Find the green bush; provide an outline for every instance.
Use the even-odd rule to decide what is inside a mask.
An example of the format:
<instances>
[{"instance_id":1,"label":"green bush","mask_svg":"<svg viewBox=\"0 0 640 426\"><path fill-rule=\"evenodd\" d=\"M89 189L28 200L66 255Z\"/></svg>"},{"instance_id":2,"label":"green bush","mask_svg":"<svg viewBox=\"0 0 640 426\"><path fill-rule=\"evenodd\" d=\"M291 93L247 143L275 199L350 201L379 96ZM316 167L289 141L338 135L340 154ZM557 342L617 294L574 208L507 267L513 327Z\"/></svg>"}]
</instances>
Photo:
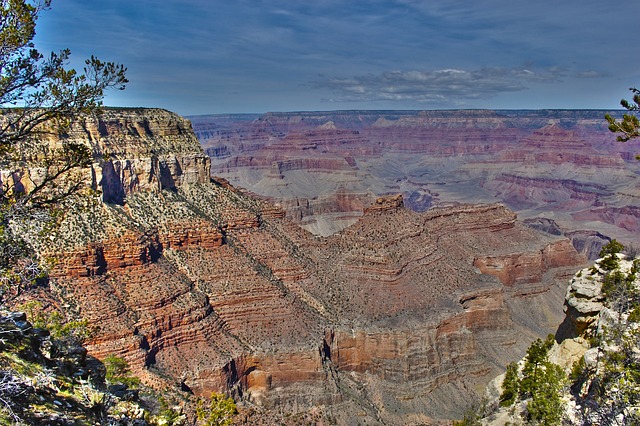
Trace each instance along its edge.
<instances>
[{"instance_id":1,"label":"green bush","mask_svg":"<svg viewBox=\"0 0 640 426\"><path fill-rule=\"evenodd\" d=\"M482 424L480 421L480 417L475 411L471 410L471 411L466 412L462 420L455 421L453 422L453 426L481 426Z\"/></svg>"},{"instance_id":2,"label":"green bush","mask_svg":"<svg viewBox=\"0 0 640 426\"><path fill-rule=\"evenodd\" d=\"M129 365L125 359L112 354L106 357L103 361L106 371L105 379L111 384L123 384L129 386L136 386L140 384L140 380L131 374Z\"/></svg>"},{"instance_id":3,"label":"green bush","mask_svg":"<svg viewBox=\"0 0 640 426\"><path fill-rule=\"evenodd\" d=\"M624 250L624 246L618 242L614 239L603 247L598 255L603 259L600 262L600 266L607 271L611 271L619 267L619 260L617 254L622 252Z\"/></svg>"},{"instance_id":4,"label":"green bush","mask_svg":"<svg viewBox=\"0 0 640 426\"><path fill-rule=\"evenodd\" d=\"M630 322L640 322L640 306L635 306L629 315L628 320Z\"/></svg>"},{"instance_id":5,"label":"green bush","mask_svg":"<svg viewBox=\"0 0 640 426\"><path fill-rule=\"evenodd\" d=\"M624 246L616 240L612 239L609 243L602 248L599 254L599 257L603 258L606 256L610 255L614 255L620 253L624 250Z\"/></svg>"},{"instance_id":6,"label":"green bush","mask_svg":"<svg viewBox=\"0 0 640 426\"><path fill-rule=\"evenodd\" d=\"M196 409L197 418L200 424L207 426L227 426L233 424L233 418L237 413L237 408L233 398L228 398L221 394L213 393L208 407L205 407L201 400L199 402Z\"/></svg>"},{"instance_id":7,"label":"green bush","mask_svg":"<svg viewBox=\"0 0 640 426\"><path fill-rule=\"evenodd\" d=\"M604 276L601 289L602 293L605 297L607 306L619 312L629 311L637 306L640 301L640 293L634 282L637 278L635 266L634 265L629 273L625 273L617 269L610 272Z\"/></svg>"},{"instance_id":8,"label":"green bush","mask_svg":"<svg viewBox=\"0 0 640 426\"><path fill-rule=\"evenodd\" d=\"M34 327L48 330L52 338L62 340L70 340L80 344L91 336L91 331L87 320L67 320L60 312L54 311L49 313L45 312L41 304L36 301L30 301L18 307L26 313L28 319Z\"/></svg>"},{"instance_id":9,"label":"green bush","mask_svg":"<svg viewBox=\"0 0 640 426\"><path fill-rule=\"evenodd\" d=\"M519 390L519 385L518 368L516 363L513 362L508 365L502 387L503 390L500 396L500 406L506 407L510 406L514 404L518 396Z\"/></svg>"}]
</instances>

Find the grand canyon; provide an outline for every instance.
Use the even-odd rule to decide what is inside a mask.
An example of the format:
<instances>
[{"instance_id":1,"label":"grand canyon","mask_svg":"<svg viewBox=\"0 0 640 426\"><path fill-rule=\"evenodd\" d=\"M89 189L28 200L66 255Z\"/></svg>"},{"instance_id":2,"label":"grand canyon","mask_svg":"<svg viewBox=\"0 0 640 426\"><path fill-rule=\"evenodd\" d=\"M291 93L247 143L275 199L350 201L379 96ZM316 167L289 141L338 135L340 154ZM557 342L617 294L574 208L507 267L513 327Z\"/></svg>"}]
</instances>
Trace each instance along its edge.
<instances>
[{"instance_id":1,"label":"grand canyon","mask_svg":"<svg viewBox=\"0 0 640 426\"><path fill-rule=\"evenodd\" d=\"M638 207L640 166L633 156L640 151L639 142L617 143L604 120L605 111L561 110L513 111L465 110L459 111L353 111L273 113L261 115L227 115L191 117L195 131L212 160L213 173L252 193L273 201L286 211L289 218L317 235L329 235L354 223L362 214L363 209L381 195L403 193L406 208L422 212L432 206L460 203L503 203L531 226L569 237L578 250L592 259L596 257L605 236L634 244L639 244L640 214Z\"/></svg>"},{"instance_id":2,"label":"grand canyon","mask_svg":"<svg viewBox=\"0 0 640 426\"><path fill-rule=\"evenodd\" d=\"M637 80L638 58L619 36L637 23L637 0L580 3L419 1L211 2L200 0L159 2L11 0L0 5L0 425L217 426L317 426L640 425L640 89L627 86Z\"/></svg>"},{"instance_id":3,"label":"grand canyon","mask_svg":"<svg viewBox=\"0 0 640 426\"><path fill-rule=\"evenodd\" d=\"M638 145L614 143L595 113L557 111L500 113L487 111L298 113L192 118L196 134L188 120L160 109L113 109L76 123L53 144L65 139L89 144L95 157L86 179L90 193L67 200L67 215L52 238L41 239L35 227L23 230L37 250L52 261L49 284L27 295L46 302L46 307L87 319L95 331L85 347L98 359L114 354L125 359L146 385L162 390L203 396L224 392L253 413L250 424L268 423L277 416L292 423L299 414L314 413L326 422L341 424L428 424L458 417L483 394L484 386L510 362L521 357L532 339L555 331L564 318L562 307L568 280L609 237L632 240L637 226L638 167L630 154Z\"/></svg>"}]
</instances>

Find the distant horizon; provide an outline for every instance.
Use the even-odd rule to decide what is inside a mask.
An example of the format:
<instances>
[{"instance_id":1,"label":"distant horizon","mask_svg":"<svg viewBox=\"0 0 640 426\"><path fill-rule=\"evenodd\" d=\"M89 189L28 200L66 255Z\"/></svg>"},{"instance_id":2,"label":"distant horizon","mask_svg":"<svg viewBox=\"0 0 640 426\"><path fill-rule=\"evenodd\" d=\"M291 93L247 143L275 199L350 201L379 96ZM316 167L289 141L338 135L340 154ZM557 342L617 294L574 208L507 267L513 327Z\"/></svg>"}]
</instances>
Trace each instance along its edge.
<instances>
[{"instance_id":1,"label":"distant horizon","mask_svg":"<svg viewBox=\"0 0 640 426\"><path fill-rule=\"evenodd\" d=\"M345 109L323 110L270 110L262 112L226 112L195 114L182 114L167 108L152 106L123 106L103 105L103 108L109 110L133 110L162 109L186 118L195 117L242 116L261 116L269 114L307 114L322 113L326 114L339 113L356 113L360 112L373 113L385 113L383 112L395 113L443 112L484 111L497 112L537 112L548 111L585 112L596 112L622 114L630 112L623 108L515 108L444 108L422 109ZM10 108L1 108L4 109L12 109Z\"/></svg>"},{"instance_id":2,"label":"distant horizon","mask_svg":"<svg viewBox=\"0 0 640 426\"><path fill-rule=\"evenodd\" d=\"M570 111L617 112L625 113L629 112L623 108L613 108L609 109L605 108L498 108L494 109L490 108L435 108L431 109L346 109L324 110L278 110L259 112L223 112L219 113L187 114L182 116L187 117L221 116L226 115L254 115L277 114L314 113L358 112L422 112L473 111L492 111L496 112L503 111ZM138 108L143 109L147 108L152 109L156 107L114 107L110 106L106 108L124 108Z\"/></svg>"}]
</instances>

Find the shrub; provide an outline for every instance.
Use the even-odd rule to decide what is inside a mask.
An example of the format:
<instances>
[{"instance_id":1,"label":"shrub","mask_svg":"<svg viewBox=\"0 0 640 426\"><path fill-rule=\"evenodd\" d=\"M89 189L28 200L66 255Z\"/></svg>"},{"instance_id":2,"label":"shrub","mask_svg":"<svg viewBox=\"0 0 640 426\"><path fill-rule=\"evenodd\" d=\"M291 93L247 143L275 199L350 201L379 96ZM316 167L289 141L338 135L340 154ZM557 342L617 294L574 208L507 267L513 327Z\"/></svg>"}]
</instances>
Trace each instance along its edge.
<instances>
[{"instance_id":1,"label":"shrub","mask_svg":"<svg viewBox=\"0 0 640 426\"><path fill-rule=\"evenodd\" d=\"M106 357L103 361L106 369L106 374L105 378L109 384L123 384L129 386L136 386L140 384L139 378L131 375L129 365L125 359L112 354Z\"/></svg>"},{"instance_id":2,"label":"shrub","mask_svg":"<svg viewBox=\"0 0 640 426\"><path fill-rule=\"evenodd\" d=\"M71 341L80 344L91 336L91 331L87 320L66 320L60 312L54 311L49 313L45 312L41 304L36 301L30 301L19 307L26 313L29 320L35 328L39 328L48 330L54 339Z\"/></svg>"},{"instance_id":3,"label":"shrub","mask_svg":"<svg viewBox=\"0 0 640 426\"><path fill-rule=\"evenodd\" d=\"M600 257L603 258L609 255L614 255L620 253L624 250L625 247L615 239L612 239L611 241L602 248L599 254Z\"/></svg>"},{"instance_id":4,"label":"shrub","mask_svg":"<svg viewBox=\"0 0 640 426\"><path fill-rule=\"evenodd\" d=\"M603 259L600 262L600 266L607 271L611 271L615 269L619 266L619 260L617 254L624 250L624 246L618 242L614 239L603 247L598 255Z\"/></svg>"},{"instance_id":5,"label":"shrub","mask_svg":"<svg viewBox=\"0 0 640 426\"><path fill-rule=\"evenodd\" d=\"M228 398L221 394L213 393L211 399L209 406L206 408L200 400L196 409L197 417L200 423L206 426L227 426L232 424L233 418L237 413L237 408L233 398Z\"/></svg>"}]
</instances>

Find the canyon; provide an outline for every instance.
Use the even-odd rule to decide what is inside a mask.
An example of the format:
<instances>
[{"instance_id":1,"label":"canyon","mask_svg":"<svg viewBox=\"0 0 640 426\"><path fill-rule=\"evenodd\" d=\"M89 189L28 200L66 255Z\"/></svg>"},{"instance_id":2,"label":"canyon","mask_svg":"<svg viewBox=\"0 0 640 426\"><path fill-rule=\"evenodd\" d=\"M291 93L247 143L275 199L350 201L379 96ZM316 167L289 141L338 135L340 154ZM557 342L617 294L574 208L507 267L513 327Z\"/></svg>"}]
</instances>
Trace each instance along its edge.
<instances>
[{"instance_id":1,"label":"canyon","mask_svg":"<svg viewBox=\"0 0 640 426\"><path fill-rule=\"evenodd\" d=\"M314 234L328 236L354 223L362 215L363 209L381 195L403 193L405 206L414 211L423 211L435 206L463 203L503 203L528 223L569 237L576 248L591 259L595 259L602 245L612 238L637 246L640 242L640 214L637 207L640 195L640 163L633 158L640 150L640 142L618 143L608 130L603 111L575 110L498 111L484 110L447 111L359 111L303 112L199 116L190 117L197 135L212 162L212 174L226 179L250 193L272 201L286 211L287 216Z\"/></svg>"},{"instance_id":2,"label":"canyon","mask_svg":"<svg viewBox=\"0 0 640 426\"><path fill-rule=\"evenodd\" d=\"M382 166L386 150L422 149L422 139L367 143L361 130L346 126L353 115L315 125L312 138L261 119L229 136L232 140L250 129L255 138L243 143L241 156L235 144L201 146L188 120L160 109L115 109L74 124L56 143L66 139L89 145L96 159L85 174L89 192L66 200L64 218L51 236L43 240L36 223L23 229L30 242L52 265L48 284L24 295L46 302L46 309L88 319L94 333L85 346L99 360L111 354L123 357L144 383L155 388L208 396L213 391L231 394L245 410L252 410L251 424L267 423L277 415L293 415L312 412L335 424L429 424L460 417L470 403L479 399L485 384L513 360L522 356L530 341L555 329L563 319L562 306L566 282L587 259L562 232L555 232L559 220L540 220L528 225L503 203L447 202L428 185L407 194L411 180L430 181L434 176L410 177L389 187L364 188L359 173L395 174L394 169L440 164L441 177L463 167L449 168L448 156L481 152L482 131L468 131L474 143L441 143L429 157L404 152L386 171ZM209 177L212 162L226 161L226 170L304 187L333 188L317 176L335 176L341 191L315 199L289 199L276 203L250 196L231 179ZM564 176L558 191L589 200L596 188L606 199L608 187L601 189ZM401 130L402 113L390 124L374 115L363 115L361 122L391 134ZM621 156L603 154L587 161L618 167L618 176L629 176L629 166ZM310 211L317 227L325 219L331 235L315 235L302 227ZM505 158L523 155L503 147L519 129L505 127L503 140L494 143ZM262 158L261 143L269 140L271 152L283 152L279 160ZM289 157L292 146L309 156ZM340 153L326 157L312 154L319 150ZM225 132L212 125L211 134L217 137ZM599 236L582 233L582 242ZM449 185L436 180L442 194ZM593 211L614 207L602 204Z\"/></svg>"}]
</instances>

